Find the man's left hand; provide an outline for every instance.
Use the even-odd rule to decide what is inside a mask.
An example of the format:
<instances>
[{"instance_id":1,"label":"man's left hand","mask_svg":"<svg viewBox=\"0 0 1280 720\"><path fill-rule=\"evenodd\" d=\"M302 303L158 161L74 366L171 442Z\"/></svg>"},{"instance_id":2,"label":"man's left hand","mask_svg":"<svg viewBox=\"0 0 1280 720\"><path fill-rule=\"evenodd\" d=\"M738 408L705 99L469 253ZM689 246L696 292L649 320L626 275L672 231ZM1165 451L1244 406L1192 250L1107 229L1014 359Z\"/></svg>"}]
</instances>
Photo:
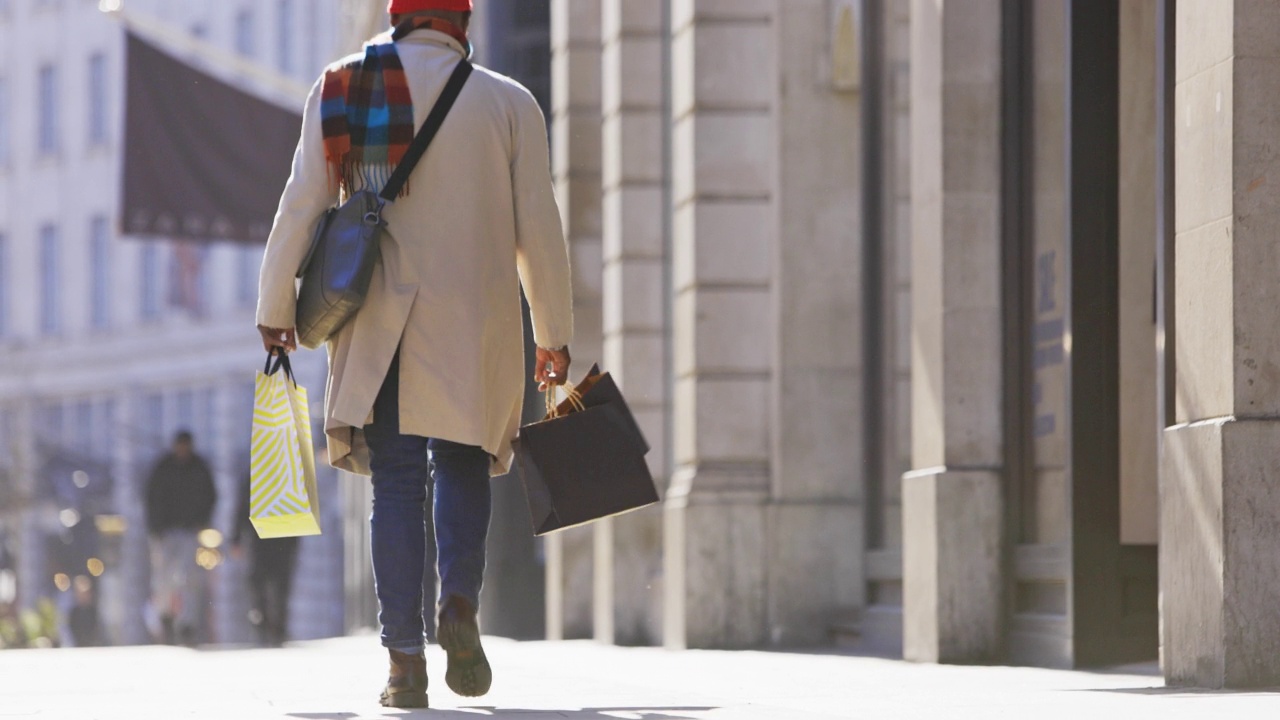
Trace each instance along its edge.
<instances>
[{"instance_id":1,"label":"man's left hand","mask_svg":"<svg viewBox=\"0 0 1280 720\"><path fill-rule=\"evenodd\" d=\"M567 380L571 359L569 349L568 346L555 350L538 347L536 351L536 363L534 380L539 383L539 391L546 392L550 386L563 385Z\"/></svg>"}]
</instances>

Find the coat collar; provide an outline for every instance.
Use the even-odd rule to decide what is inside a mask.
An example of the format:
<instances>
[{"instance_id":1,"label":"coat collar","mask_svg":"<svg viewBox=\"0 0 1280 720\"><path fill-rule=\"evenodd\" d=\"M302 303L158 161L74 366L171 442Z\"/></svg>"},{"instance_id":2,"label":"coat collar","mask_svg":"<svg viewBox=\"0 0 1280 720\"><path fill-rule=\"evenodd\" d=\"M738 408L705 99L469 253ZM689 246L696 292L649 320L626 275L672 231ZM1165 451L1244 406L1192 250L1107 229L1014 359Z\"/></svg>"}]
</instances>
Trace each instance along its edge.
<instances>
[{"instance_id":1,"label":"coat collar","mask_svg":"<svg viewBox=\"0 0 1280 720\"><path fill-rule=\"evenodd\" d=\"M424 28L412 32L397 42L418 45L435 45L449 48L464 58L470 58L472 50L471 46L465 46L449 34L435 30Z\"/></svg>"}]
</instances>

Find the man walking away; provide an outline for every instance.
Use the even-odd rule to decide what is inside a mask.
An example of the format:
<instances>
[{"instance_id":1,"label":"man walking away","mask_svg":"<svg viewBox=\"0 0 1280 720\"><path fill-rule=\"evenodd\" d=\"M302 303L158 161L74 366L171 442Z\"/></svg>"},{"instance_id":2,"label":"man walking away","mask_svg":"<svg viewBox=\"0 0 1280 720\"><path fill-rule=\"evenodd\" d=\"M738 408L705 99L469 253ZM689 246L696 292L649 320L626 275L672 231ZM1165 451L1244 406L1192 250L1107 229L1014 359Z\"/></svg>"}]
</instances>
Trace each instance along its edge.
<instances>
[{"instance_id":1,"label":"man walking away","mask_svg":"<svg viewBox=\"0 0 1280 720\"><path fill-rule=\"evenodd\" d=\"M233 553L238 557L242 556L247 545L250 555L249 581L253 608L252 621L257 628L260 644L267 647L280 647L287 638L289 602L298 549L299 537L260 539L250 520L250 483L247 477L241 486L234 530L230 539Z\"/></svg>"},{"instance_id":2,"label":"man walking away","mask_svg":"<svg viewBox=\"0 0 1280 720\"><path fill-rule=\"evenodd\" d=\"M447 656L446 683L459 696L480 696L489 690L492 678L477 624L491 502L489 476L507 473L521 416L525 374L520 289L528 299L537 349L535 380L545 385L562 383L569 368L573 317L568 253L551 181L545 120L533 96L515 81L482 68L473 69L431 145L398 198L384 208L379 262L361 310L328 341L329 369L325 412L330 464L353 473L371 475L374 494L371 541L383 646L389 649L391 672L380 701L393 708L427 706L423 608L427 482L433 482L438 577L437 637ZM332 66L313 88L304 113L302 134L263 260L257 320L265 348L295 349L296 277L323 211L364 187L379 192L455 71L467 73L471 0L390 0L392 31L374 38L363 51Z\"/></svg>"},{"instance_id":3,"label":"man walking away","mask_svg":"<svg viewBox=\"0 0 1280 720\"><path fill-rule=\"evenodd\" d=\"M217 496L212 474L205 460L195 453L191 432L183 431L176 434L171 451L158 461L151 473L146 488L147 523L152 552L153 602L160 616L165 643L195 645L200 614L192 591L199 577L194 574L199 531L209 528Z\"/></svg>"}]
</instances>

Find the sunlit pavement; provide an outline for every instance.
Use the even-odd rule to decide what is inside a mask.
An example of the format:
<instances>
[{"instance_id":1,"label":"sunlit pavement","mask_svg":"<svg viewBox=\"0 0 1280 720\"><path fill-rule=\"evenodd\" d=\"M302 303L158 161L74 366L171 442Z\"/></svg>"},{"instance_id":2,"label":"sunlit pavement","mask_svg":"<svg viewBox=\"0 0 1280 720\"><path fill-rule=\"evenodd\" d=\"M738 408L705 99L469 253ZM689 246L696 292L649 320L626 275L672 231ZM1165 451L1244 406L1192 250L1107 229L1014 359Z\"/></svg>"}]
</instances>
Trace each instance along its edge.
<instances>
[{"instance_id":1,"label":"sunlit pavement","mask_svg":"<svg viewBox=\"0 0 1280 720\"><path fill-rule=\"evenodd\" d=\"M519 643L494 638L486 643L497 674L492 693L479 701L457 698L443 686L444 656L434 647L427 658L432 678L431 711L387 711L375 702L385 670L384 657L373 636L298 644L281 650L189 650L158 647L146 648L0 652L0 718L168 720L174 718L342 720L393 718L495 718L596 720L609 719L679 720L847 718L982 718L1083 718L1105 720L1112 718L1280 718L1280 693L1199 693L1161 690L1159 678L1151 675L1077 673L1029 669L932 666L838 655L747 652L683 652L605 647L590 642Z\"/></svg>"}]
</instances>

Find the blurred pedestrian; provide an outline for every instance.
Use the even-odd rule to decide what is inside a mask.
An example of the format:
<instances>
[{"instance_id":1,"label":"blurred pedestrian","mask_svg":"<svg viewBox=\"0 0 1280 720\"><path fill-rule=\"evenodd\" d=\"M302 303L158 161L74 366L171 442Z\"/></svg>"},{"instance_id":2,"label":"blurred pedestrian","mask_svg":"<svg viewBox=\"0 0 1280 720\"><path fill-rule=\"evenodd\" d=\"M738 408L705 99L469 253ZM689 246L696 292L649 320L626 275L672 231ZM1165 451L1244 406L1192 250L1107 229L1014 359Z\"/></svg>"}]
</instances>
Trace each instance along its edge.
<instances>
[{"instance_id":1,"label":"blurred pedestrian","mask_svg":"<svg viewBox=\"0 0 1280 720\"><path fill-rule=\"evenodd\" d=\"M95 647L102 644L100 620L96 596L92 580L87 576L76 576L73 583L74 603L68 614L67 624L74 647Z\"/></svg>"},{"instance_id":2,"label":"blurred pedestrian","mask_svg":"<svg viewBox=\"0 0 1280 720\"><path fill-rule=\"evenodd\" d=\"M163 643L193 645L197 641L200 615L195 593L201 577L195 573L199 531L209 528L218 494L207 462L195 452L194 439L189 431L176 433L170 452L158 461L151 473L146 488L147 523L152 553L153 602L160 617Z\"/></svg>"},{"instance_id":3,"label":"blurred pedestrian","mask_svg":"<svg viewBox=\"0 0 1280 720\"><path fill-rule=\"evenodd\" d=\"M520 287L528 298L537 348L535 380L544 385L562 383L569 368L573 318L568 254L549 169L548 143L543 113L533 96L515 81L479 67L469 75L471 0L390 0L391 30L366 44L364 51L333 64L314 86L306 106L301 137L264 258L257 318L265 347L292 350L296 344L296 274L311 245L317 220L328 208L364 188L378 193L454 74L466 81L434 141L394 203L386 203L379 263L361 310L328 341L330 364L325 423L331 465L373 478L372 551L384 646L389 649L391 672L380 701L395 708L427 705L423 610L427 484L432 481L440 593L437 609L437 637L447 656L446 684L460 696L480 696L489 690L492 678L477 623L491 505L490 476L508 472L522 410L524 374Z\"/></svg>"},{"instance_id":4,"label":"blurred pedestrian","mask_svg":"<svg viewBox=\"0 0 1280 720\"><path fill-rule=\"evenodd\" d=\"M280 647L287 638L288 608L299 541L297 537L260 539L250 520L250 484L247 478L241 485L234 529L230 539L234 557L243 557L248 552L250 563L249 581L252 608L251 619L257 630L260 644L267 647Z\"/></svg>"}]
</instances>

